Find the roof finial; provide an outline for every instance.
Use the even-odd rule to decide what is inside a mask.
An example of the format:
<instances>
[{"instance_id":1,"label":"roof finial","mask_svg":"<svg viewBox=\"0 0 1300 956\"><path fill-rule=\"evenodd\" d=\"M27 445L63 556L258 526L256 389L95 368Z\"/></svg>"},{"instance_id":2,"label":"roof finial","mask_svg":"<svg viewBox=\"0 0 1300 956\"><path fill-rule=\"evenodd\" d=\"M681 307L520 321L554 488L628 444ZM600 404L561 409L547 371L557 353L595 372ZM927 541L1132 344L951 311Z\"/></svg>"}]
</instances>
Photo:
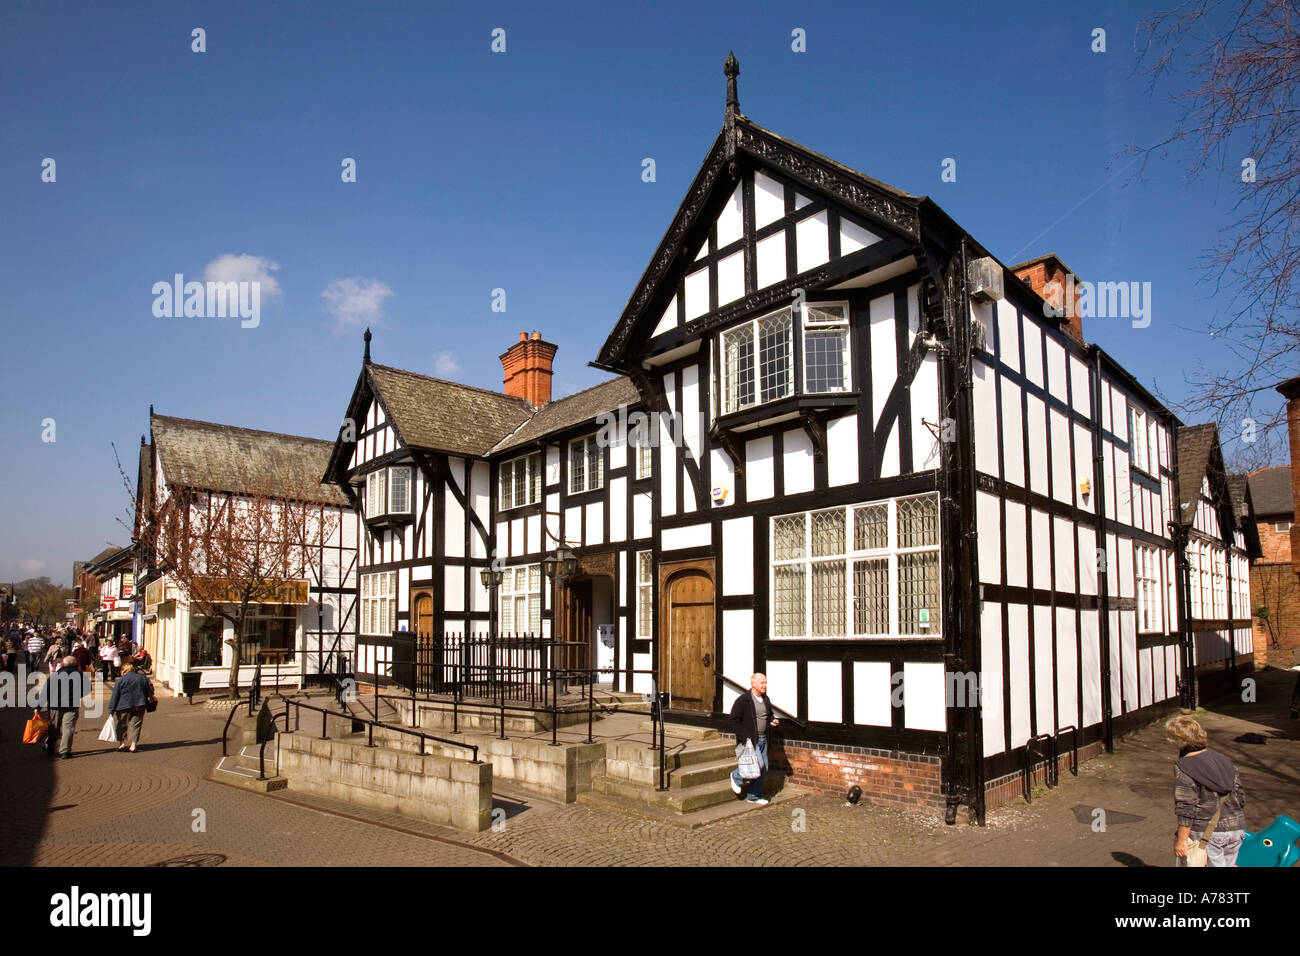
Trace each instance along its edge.
<instances>
[{"instance_id":1,"label":"roof finial","mask_svg":"<svg viewBox=\"0 0 1300 956\"><path fill-rule=\"evenodd\" d=\"M150 402L149 409L150 418L154 417L154 405Z\"/></svg>"},{"instance_id":2,"label":"roof finial","mask_svg":"<svg viewBox=\"0 0 1300 956\"><path fill-rule=\"evenodd\" d=\"M145 447L146 443L146 439L144 434L142 434L140 439L140 443L141 447Z\"/></svg>"},{"instance_id":3,"label":"roof finial","mask_svg":"<svg viewBox=\"0 0 1300 956\"><path fill-rule=\"evenodd\" d=\"M736 121L739 111L737 80L739 69L738 61L732 51L724 62L724 73L727 78L726 100L724 118L724 147L730 175L734 179L737 175L736 150Z\"/></svg>"},{"instance_id":4,"label":"roof finial","mask_svg":"<svg viewBox=\"0 0 1300 956\"><path fill-rule=\"evenodd\" d=\"M363 364L371 364L370 345L372 337L371 330L367 327L364 333L364 347Z\"/></svg>"}]
</instances>

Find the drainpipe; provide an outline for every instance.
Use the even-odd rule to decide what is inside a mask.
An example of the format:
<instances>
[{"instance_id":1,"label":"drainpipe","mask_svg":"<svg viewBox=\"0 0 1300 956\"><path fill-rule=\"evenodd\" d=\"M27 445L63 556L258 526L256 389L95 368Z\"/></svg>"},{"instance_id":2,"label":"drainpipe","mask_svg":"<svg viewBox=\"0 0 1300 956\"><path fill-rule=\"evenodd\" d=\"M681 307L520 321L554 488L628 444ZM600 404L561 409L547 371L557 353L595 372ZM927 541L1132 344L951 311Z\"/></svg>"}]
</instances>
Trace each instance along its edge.
<instances>
[{"instance_id":1,"label":"drainpipe","mask_svg":"<svg viewBox=\"0 0 1300 956\"><path fill-rule=\"evenodd\" d=\"M1101 431L1103 418L1102 407L1103 389L1100 348L1089 346L1092 356L1092 412L1091 433L1093 449L1093 469L1096 548L1098 573L1097 582L1101 608L1099 627L1104 745L1107 753L1114 753L1112 670L1110 633L1109 571L1108 562L1102 555L1108 556L1104 447Z\"/></svg>"},{"instance_id":2,"label":"drainpipe","mask_svg":"<svg viewBox=\"0 0 1300 956\"><path fill-rule=\"evenodd\" d=\"M1172 494L1174 498L1175 518L1169 523L1175 551L1175 569L1180 638L1180 663L1181 673L1179 681L1180 704L1183 709L1189 712L1196 708L1194 644L1190 618L1190 571L1187 553L1189 533L1183 522L1181 495L1179 485L1179 465L1177 453L1177 428L1175 422L1171 421L1166 424L1171 436L1169 443L1173 475Z\"/></svg>"}]
</instances>

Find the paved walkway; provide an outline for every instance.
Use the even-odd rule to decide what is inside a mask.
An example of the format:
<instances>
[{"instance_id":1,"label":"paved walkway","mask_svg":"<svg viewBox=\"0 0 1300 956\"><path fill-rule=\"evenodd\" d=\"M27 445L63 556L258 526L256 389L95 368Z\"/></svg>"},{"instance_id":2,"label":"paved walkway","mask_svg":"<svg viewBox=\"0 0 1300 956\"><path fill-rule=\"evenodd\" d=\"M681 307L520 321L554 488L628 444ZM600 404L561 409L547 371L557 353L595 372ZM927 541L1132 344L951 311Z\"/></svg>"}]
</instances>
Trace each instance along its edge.
<instances>
[{"instance_id":1,"label":"paved walkway","mask_svg":"<svg viewBox=\"0 0 1300 956\"><path fill-rule=\"evenodd\" d=\"M507 817L500 830L467 834L289 791L279 796L262 796L202 779L219 757L223 713L164 698L157 713L146 717L141 752L123 755L96 739L105 717L81 720L73 760L50 760L37 748L19 744L26 710L0 710L0 799L8 810L0 822L0 865L374 865L497 866L506 865L732 865L736 860L783 865L1170 865L1172 861L1172 749L1158 724L1118 742L1116 753L1085 763L1076 778L1065 772L1059 788L991 815L988 827L946 826L937 818L861 805L787 789L767 808L693 830L582 804L561 805L508 790L497 795ZM1300 817L1300 724L1286 715L1295 676L1277 672L1260 675L1260 703L1228 703L1200 715L1215 747L1237 762L1248 795L1248 825L1259 827L1281 812ZM1242 733L1263 734L1264 745L1233 742Z\"/></svg>"}]
</instances>

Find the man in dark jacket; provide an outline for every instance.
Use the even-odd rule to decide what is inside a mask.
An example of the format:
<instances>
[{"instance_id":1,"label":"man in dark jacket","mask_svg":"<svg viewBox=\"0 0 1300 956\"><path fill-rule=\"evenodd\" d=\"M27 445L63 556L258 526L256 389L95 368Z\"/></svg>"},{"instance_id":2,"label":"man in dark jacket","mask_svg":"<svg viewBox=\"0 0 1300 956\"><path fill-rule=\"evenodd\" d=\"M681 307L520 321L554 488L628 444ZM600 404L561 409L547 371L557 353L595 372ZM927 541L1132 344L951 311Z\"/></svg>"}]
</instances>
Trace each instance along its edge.
<instances>
[{"instance_id":1,"label":"man in dark jacket","mask_svg":"<svg viewBox=\"0 0 1300 956\"><path fill-rule=\"evenodd\" d=\"M39 707L49 710L51 726L46 739L45 748L48 755L56 756L55 733L60 732L57 754L65 760L71 756L72 743L78 718L81 701L89 689L88 682L77 668L76 659L70 655L62 659L62 666L49 677L41 688L38 698Z\"/></svg>"},{"instance_id":2,"label":"man in dark jacket","mask_svg":"<svg viewBox=\"0 0 1300 956\"><path fill-rule=\"evenodd\" d=\"M778 726L779 722L766 692L767 680L764 674L756 673L751 676L750 691L739 696L731 708L730 716L734 724L737 743L736 753L739 758L747 742L752 742L757 755L761 772L757 778L747 782L741 777L738 769L731 774L731 787L738 796L748 788L747 801L763 805L770 803L763 795L765 779L768 767L768 730Z\"/></svg>"}]
</instances>

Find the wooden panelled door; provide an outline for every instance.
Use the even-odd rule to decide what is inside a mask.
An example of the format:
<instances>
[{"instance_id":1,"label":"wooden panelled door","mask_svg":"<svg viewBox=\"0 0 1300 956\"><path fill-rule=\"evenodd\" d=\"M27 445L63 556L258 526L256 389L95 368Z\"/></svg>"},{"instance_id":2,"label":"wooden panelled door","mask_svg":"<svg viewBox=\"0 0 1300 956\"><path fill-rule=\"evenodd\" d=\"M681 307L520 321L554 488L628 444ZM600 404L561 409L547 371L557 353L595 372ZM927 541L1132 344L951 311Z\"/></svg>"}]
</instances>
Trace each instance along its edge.
<instances>
[{"instance_id":1,"label":"wooden panelled door","mask_svg":"<svg viewBox=\"0 0 1300 956\"><path fill-rule=\"evenodd\" d=\"M715 692L716 651L714 621L714 586L711 561L707 567L695 566L669 572L665 590L666 641L661 649L661 668L673 708L707 713L712 710Z\"/></svg>"},{"instance_id":2,"label":"wooden panelled door","mask_svg":"<svg viewBox=\"0 0 1300 956\"><path fill-rule=\"evenodd\" d=\"M563 628L559 638L567 645L561 648L556 658L559 667L587 670L590 666L590 648L593 638L593 587L590 579L569 582L568 586L559 590L559 610Z\"/></svg>"}]
</instances>

